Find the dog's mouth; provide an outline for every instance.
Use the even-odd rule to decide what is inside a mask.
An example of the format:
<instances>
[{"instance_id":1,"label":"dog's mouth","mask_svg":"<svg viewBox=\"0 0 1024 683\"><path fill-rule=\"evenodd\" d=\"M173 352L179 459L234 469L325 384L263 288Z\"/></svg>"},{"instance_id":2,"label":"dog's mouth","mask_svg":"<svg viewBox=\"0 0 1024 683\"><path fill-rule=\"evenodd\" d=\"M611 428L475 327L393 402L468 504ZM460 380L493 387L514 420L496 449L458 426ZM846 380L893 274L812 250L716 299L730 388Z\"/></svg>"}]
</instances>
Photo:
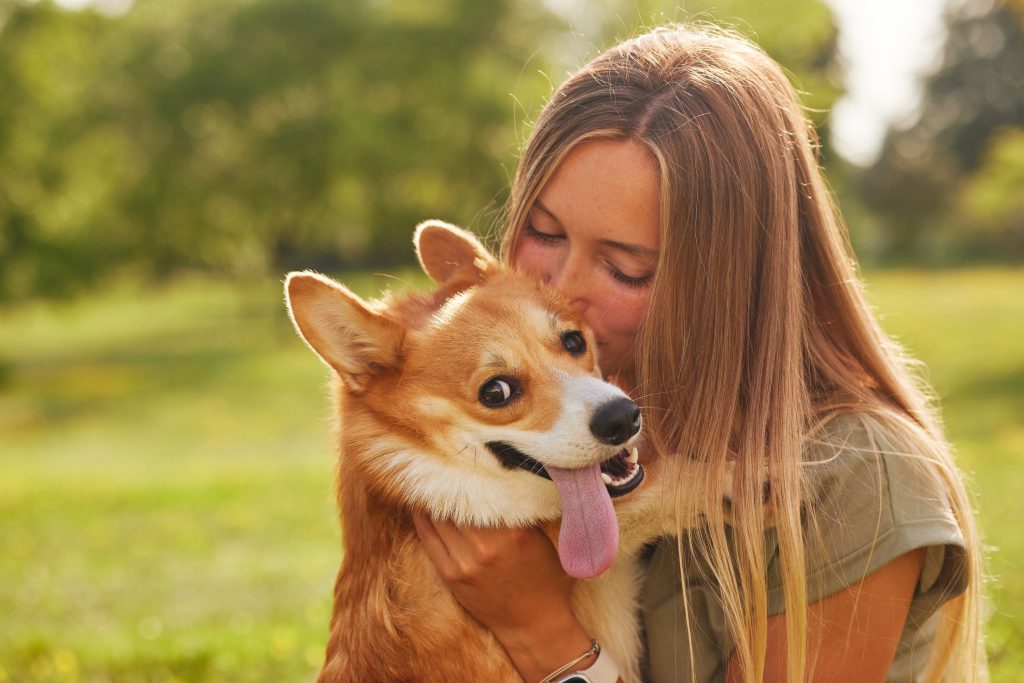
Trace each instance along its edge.
<instances>
[{"instance_id":1,"label":"dog's mouth","mask_svg":"<svg viewBox=\"0 0 1024 683\"><path fill-rule=\"evenodd\" d=\"M644 468L639 464L637 448L630 449L624 448L600 465L601 477L611 498L616 498L630 493L640 485L644 478ZM503 442L487 442L487 446L497 458L502 465L508 469L522 469L544 478L551 479L543 464L508 444Z\"/></svg>"}]
</instances>

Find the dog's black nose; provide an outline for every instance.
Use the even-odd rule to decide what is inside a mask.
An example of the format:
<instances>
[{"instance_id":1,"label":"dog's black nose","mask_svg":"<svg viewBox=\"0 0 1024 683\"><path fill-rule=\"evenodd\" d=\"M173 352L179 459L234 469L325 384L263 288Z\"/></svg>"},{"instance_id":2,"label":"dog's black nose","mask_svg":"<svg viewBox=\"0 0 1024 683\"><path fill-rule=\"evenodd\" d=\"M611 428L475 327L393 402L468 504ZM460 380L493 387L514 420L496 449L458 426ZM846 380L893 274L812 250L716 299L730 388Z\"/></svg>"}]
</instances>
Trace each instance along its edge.
<instances>
[{"instance_id":1,"label":"dog's black nose","mask_svg":"<svg viewBox=\"0 0 1024 683\"><path fill-rule=\"evenodd\" d=\"M613 445L619 445L625 442L640 430L641 422L640 408L632 400L623 397L610 400L596 409L590 422L590 432L602 442Z\"/></svg>"}]
</instances>

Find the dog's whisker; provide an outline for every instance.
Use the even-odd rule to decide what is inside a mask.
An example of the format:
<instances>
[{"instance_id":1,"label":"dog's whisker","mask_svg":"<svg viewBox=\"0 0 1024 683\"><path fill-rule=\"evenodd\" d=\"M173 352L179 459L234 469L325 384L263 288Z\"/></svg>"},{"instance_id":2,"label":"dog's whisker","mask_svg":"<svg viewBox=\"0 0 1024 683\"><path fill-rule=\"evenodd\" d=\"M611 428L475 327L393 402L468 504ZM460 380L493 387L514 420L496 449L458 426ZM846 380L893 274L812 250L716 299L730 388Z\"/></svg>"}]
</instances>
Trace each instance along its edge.
<instances>
[{"instance_id":1,"label":"dog's whisker","mask_svg":"<svg viewBox=\"0 0 1024 683\"><path fill-rule=\"evenodd\" d=\"M667 391L663 391L661 392L650 392L636 396L630 396L631 399L635 401L639 401L647 399L652 397L671 394Z\"/></svg>"}]
</instances>

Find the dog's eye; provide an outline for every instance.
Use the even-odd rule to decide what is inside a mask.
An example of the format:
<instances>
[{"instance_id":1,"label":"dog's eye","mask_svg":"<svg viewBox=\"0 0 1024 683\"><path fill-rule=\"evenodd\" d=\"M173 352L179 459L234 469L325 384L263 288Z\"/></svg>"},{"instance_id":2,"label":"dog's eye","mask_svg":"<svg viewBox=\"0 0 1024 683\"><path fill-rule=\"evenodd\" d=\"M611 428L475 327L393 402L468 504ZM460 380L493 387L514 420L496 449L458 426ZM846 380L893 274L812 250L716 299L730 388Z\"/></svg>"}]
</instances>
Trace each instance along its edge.
<instances>
[{"instance_id":1,"label":"dog's eye","mask_svg":"<svg viewBox=\"0 0 1024 683\"><path fill-rule=\"evenodd\" d=\"M578 331L568 331L563 333L561 338L564 348L574 356L582 354L586 349L586 343L582 334Z\"/></svg>"},{"instance_id":2,"label":"dog's eye","mask_svg":"<svg viewBox=\"0 0 1024 683\"><path fill-rule=\"evenodd\" d=\"M500 407L505 405L511 401L517 394L517 385L512 379L498 377L489 380L480 387L479 394L479 399L482 404L488 407Z\"/></svg>"}]
</instances>

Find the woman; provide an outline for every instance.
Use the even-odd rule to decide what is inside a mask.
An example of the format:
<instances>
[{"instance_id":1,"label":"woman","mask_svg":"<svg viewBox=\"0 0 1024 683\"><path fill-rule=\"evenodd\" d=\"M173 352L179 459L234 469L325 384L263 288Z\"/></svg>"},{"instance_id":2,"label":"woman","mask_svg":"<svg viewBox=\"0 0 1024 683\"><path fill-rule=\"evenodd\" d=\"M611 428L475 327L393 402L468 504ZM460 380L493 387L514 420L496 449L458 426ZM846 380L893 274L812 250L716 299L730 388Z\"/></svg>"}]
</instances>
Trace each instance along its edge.
<instances>
[{"instance_id":1,"label":"woman","mask_svg":"<svg viewBox=\"0 0 1024 683\"><path fill-rule=\"evenodd\" d=\"M648 451L660 457L691 458L704 464L702 481L678 482L722 501L726 462L736 462L730 505L715 506L702 522L657 545L650 559L641 607L648 648L651 681L975 680L985 674L980 641L980 544L971 508L934 410L898 348L883 335L862 295L846 236L817 165L815 135L781 69L759 49L733 34L701 28L668 26L623 43L598 57L563 84L546 106L524 151L509 204L502 257L558 289L581 309L599 339L601 365L644 405ZM590 640L568 606L571 587L548 540L536 530L481 530L418 518L420 538L444 580L465 608L496 635L526 681L540 680L588 650Z\"/></svg>"}]
</instances>

